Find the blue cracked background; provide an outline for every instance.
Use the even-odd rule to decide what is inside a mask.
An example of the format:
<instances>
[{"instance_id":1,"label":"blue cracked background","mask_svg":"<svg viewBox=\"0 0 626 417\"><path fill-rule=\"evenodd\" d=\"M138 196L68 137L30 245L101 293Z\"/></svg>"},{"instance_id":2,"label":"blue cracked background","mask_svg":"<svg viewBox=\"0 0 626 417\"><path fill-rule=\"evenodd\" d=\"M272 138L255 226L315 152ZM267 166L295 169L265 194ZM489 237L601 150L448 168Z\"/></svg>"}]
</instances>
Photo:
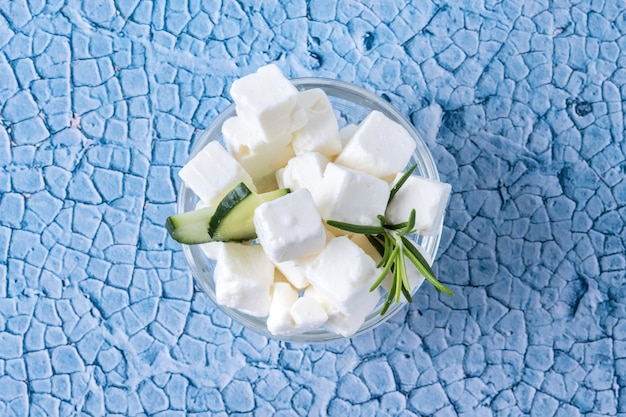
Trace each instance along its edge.
<instances>
[{"instance_id":1,"label":"blue cracked background","mask_svg":"<svg viewBox=\"0 0 626 417\"><path fill-rule=\"evenodd\" d=\"M200 415L473 416L626 416L626 142L624 136L626 93L626 5L620 0L388 1L276 1L0 0L0 416ZM195 288L178 244L168 238L162 224L174 210L179 168L185 163L193 139L229 102L228 89L233 80L275 60L289 77L324 76L355 83L385 97L416 125L433 152L443 179L454 187L435 270L456 296L441 296L425 285L411 306L374 331L348 341L306 347L267 340L232 322Z\"/></svg>"}]
</instances>

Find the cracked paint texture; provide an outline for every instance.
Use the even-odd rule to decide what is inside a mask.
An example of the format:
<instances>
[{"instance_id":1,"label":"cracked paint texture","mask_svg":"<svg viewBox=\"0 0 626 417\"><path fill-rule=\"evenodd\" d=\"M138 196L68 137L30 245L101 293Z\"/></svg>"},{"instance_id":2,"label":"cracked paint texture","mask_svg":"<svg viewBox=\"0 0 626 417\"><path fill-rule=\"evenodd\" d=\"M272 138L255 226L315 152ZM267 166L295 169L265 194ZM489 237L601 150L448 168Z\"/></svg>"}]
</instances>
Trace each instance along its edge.
<instances>
[{"instance_id":1,"label":"cracked paint texture","mask_svg":"<svg viewBox=\"0 0 626 417\"><path fill-rule=\"evenodd\" d=\"M0 416L127 415L384 416L626 416L626 133L626 4L616 0L579 2L538 0L518 1L278 1L0 0ZM424 285L410 306L373 331L347 341L310 347L271 341L236 325L195 288L179 246L168 237L162 223L174 210L180 170L198 133L228 104L231 81L275 60L289 77L320 76L350 81L385 97L415 124L434 154L442 177L453 189L435 270L456 295L449 298Z\"/></svg>"}]
</instances>

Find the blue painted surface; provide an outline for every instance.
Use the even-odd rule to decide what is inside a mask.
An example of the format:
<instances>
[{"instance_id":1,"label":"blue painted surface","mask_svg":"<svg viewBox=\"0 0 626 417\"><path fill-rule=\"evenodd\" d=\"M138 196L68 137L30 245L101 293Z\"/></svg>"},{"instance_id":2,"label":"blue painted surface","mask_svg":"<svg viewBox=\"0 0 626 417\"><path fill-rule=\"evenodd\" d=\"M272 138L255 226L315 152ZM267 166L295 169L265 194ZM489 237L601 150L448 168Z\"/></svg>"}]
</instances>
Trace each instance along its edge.
<instances>
[{"instance_id":1,"label":"blue painted surface","mask_svg":"<svg viewBox=\"0 0 626 417\"><path fill-rule=\"evenodd\" d=\"M0 0L0 416L139 415L296 415L571 416L626 415L626 142L624 138L626 94L626 4L622 1L461 1L369 2L316 0L311 2L157 1ZM425 285L410 307L371 333L327 346L298 346L266 340L234 324L194 287L179 246L167 237L162 222L174 209L179 169L186 160L194 133L204 128L229 103L228 90L232 80L275 60L290 77L313 76L337 77L383 95L415 124L434 153L442 178L454 187L436 267L440 279L457 292L452 299Z\"/></svg>"}]
</instances>

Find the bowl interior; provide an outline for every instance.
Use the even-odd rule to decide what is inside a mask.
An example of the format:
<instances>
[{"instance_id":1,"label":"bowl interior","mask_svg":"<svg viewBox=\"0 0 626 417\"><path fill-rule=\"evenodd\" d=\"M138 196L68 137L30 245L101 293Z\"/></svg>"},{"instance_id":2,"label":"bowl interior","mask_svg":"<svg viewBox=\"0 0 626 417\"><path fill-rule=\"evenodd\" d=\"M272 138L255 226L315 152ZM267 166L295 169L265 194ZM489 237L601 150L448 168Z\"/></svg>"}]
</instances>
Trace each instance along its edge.
<instances>
[{"instance_id":1,"label":"bowl interior","mask_svg":"<svg viewBox=\"0 0 626 417\"><path fill-rule=\"evenodd\" d=\"M405 118L386 101L363 89L341 81L318 78L299 78L291 81L300 90L319 88L324 90L332 104L341 127L351 123L357 124L373 110L378 110L404 127L415 141L417 145L409 164L417 163L416 174L433 179L439 179L438 173L432 155L415 129ZM233 309L219 305L216 301L213 273L215 261L206 257L198 245L182 245L184 254L197 284L211 299L216 305L232 318L249 329L268 337L289 342L310 343L320 343L344 339L344 337L322 328L300 334L289 336L275 336L268 331L264 318L254 317ZM229 118L236 115L235 108L232 104L220 114L205 131L200 132L194 140L190 158L211 141L218 141L224 145L221 133L222 124ZM406 305L406 301L392 305L383 317L379 313L382 296L379 304L366 318L364 323L355 335L368 331L383 323ZM195 210L198 199L191 190L181 183L177 203L177 213ZM422 246L431 259L435 259L440 240L441 228L435 236L413 236L412 240ZM413 294L419 289L411 288Z\"/></svg>"}]
</instances>

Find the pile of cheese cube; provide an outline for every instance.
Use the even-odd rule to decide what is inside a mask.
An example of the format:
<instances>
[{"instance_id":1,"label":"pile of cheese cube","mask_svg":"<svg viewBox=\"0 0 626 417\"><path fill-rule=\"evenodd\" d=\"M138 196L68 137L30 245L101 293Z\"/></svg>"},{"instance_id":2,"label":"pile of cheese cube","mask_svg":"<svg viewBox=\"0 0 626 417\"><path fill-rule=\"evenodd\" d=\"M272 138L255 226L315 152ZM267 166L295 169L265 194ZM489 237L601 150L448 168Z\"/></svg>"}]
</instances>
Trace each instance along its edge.
<instances>
[{"instance_id":1,"label":"pile of cheese cube","mask_svg":"<svg viewBox=\"0 0 626 417\"><path fill-rule=\"evenodd\" d=\"M419 234L435 234L440 226L450 193L450 185L412 175L387 208L391 187L405 169L416 146L411 136L403 127L377 111L373 111L357 125L351 124L340 128L328 97L322 89L298 91L274 64L270 64L234 82L230 92L236 107L236 115L223 123L222 134L227 150L217 142L209 143L181 169L179 175L200 199L199 206L215 206L234 186L243 181L253 190L263 191L287 187L293 192L258 207L253 216L258 239L253 243L215 242L201 245L205 254L216 261L214 276L217 303L255 316L267 318L267 328L272 334L287 336L323 327L344 337L354 334L379 302L381 295L378 290L370 292L369 288L381 271L375 266L381 258L364 235L344 233L325 224L328 219L363 225L379 225L378 215L383 213L391 224L407 221L411 209L417 209L416 227ZM421 285L423 278L411 264L407 263L412 288Z\"/></svg>"}]
</instances>

